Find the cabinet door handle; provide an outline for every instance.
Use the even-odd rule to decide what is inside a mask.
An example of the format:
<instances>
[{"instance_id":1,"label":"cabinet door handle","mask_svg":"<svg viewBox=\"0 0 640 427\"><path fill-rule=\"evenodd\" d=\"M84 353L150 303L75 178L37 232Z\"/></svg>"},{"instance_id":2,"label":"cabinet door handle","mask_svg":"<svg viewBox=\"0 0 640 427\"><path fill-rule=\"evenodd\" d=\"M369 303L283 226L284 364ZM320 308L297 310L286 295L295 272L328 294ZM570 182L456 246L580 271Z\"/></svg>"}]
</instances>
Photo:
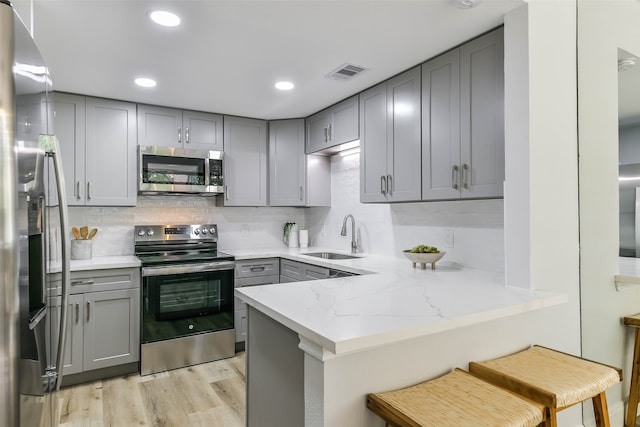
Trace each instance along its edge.
<instances>
[{"instance_id":1,"label":"cabinet door handle","mask_svg":"<svg viewBox=\"0 0 640 427\"><path fill-rule=\"evenodd\" d=\"M452 188L456 190L458 189L457 175L458 173L458 165L454 165L452 168Z\"/></svg>"},{"instance_id":2,"label":"cabinet door handle","mask_svg":"<svg viewBox=\"0 0 640 427\"><path fill-rule=\"evenodd\" d=\"M265 269L265 267L263 266L250 266L250 270L251 272L264 271Z\"/></svg>"},{"instance_id":3,"label":"cabinet door handle","mask_svg":"<svg viewBox=\"0 0 640 427\"><path fill-rule=\"evenodd\" d=\"M181 140L182 128L180 125L177 129L177 143L180 144L181 144Z\"/></svg>"},{"instance_id":4,"label":"cabinet door handle","mask_svg":"<svg viewBox=\"0 0 640 427\"><path fill-rule=\"evenodd\" d=\"M328 127L324 127L323 129L324 133L324 142L326 143L328 140Z\"/></svg>"},{"instance_id":5,"label":"cabinet door handle","mask_svg":"<svg viewBox=\"0 0 640 427\"><path fill-rule=\"evenodd\" d=\"M90 301L87 301L87 319L86 319L88 323L90 320Z\"/></svg>"},{"instance_id":6,"label":"cabinet door handle","mask_svg":"<svg viewBox=\"0 0 640 427\"><path fill-rule=\"evenodd\" d=\"M328 140L331 141L332 139L332 124L329 124L328 127Z\"/></svg>"},{"instance_id":7,"label":"cabinet door handle","mask_svg":"<svg viewBox=\"0 0 640 427\"><path fill-rule=\"evenodd\" d=\"M383 174L381 177L381 194L386 195L387 187L386 177Z\"/></svg>"},{"instance_id":8,"label":"cabinet door handle","mask_svg":"<svg viewBox=\"0 0 640 427\"><path fill-rule=\"evenodd\" d=\"M462 166L462 184L463 188L467 189L469 188L469 184L468 183L470 170L468 164L464 163Z\"/></svg>"},{"instance_id":9,"label":"cabinet door handle","mask_svg":"<svg viewBox=\"0 0 640 427\"><path fill-rule=\"evenodd\" d=\"M300 186L299 189L299 197L300 201L304 201L303 200L304 193L303 186Z\"/></svg>"},{"instance_id":10,"label":"cabinet door handle","mask_svg":"<svg viewBox=\"0 0 640 427\"><path fill-rule=\"evenodd\" d=\"M190 141L190 134L189 127L186 127L185 130L185 142L188 144Z\"/></svg>"},{"instance_id":11,"label":"cabinet door handle","mask_svg":"<svg viewBox=\"0 0 640 427\"><path fill-rule=\"evenodd\" d=\"M87 183L87 200L91 200L92 196L92 192L91 190L92 186L90 181L88 182Z\"/></svg>"},{"instance_id":12,"label":"cabinet door handle","mask_svg":"<svg viewBox=\"0 0 640 427\"><path fill-rule=\"evenodd\" d=\"M82 190L81 182L79 181L77 181L76 190L76 199L79 200L80 200L82 196L81 195L81 188Z\"/></svg>"},{"instance_id":13,"label":"cabinet door handle","mask_svg":"<svg viewBox=\"0 0 640 427\"><path fill-rule=\"evenodd\" d=\"M225 186L225 200L229 201L229 191L228 186Z\"/></svg>"},{"instance_id":14,"label":"cabinet door handle","mask_svg":"<svg viewBox=\"0 0 640 427\"><path fill-rule=\"evenodd\" d=\"M393 184L392 175L387 175L387 191L388 195L392 195L393 193Z\"/></svg>"},{"instance_id":15,"label":"cabinet door handle","mask_svg":"<svg viewBox=\"0 0 640 427\"><path fill-rule=\"evenodd\" d=\"M94 283L95 282L91 279L87 279L89 280L75 280L71 282L72 287L73 286L82 285L93 285Z\"/></svg>"},{"instance_id":16,"label":"cabinet door handle","mask_svg":"<svg viewBox=\"0 0 640 427\"><path fill-rule=\"evenodd\" d=\"M75 306L76 311L75 316L75 323L78 324L79 320L79 308L80 304L78 303L76 303Z\"/></svg>"}]
</instances>

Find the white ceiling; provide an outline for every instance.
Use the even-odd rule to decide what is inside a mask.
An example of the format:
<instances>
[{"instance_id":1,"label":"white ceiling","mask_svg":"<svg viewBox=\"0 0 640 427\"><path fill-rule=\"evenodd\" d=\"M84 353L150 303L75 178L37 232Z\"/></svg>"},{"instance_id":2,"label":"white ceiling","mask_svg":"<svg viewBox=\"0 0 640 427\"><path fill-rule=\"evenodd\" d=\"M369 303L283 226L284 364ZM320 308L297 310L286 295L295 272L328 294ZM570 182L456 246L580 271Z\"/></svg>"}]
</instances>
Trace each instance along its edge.
<instances>
[{"instance_id":1,"label":"white ceiling","mask_svg":"<svg viewBox=\"0 0 640 427\"><path fill-rule=\"evenodd\" d=\"M51 70L55 90L146 103L266 119L304 117L369 87L501 24L505 13L523 4L522 0L476 0L476 8L462 9L455 0L374 1L290 0L286 1L200 0L156 1L144 0L39 0L34 2L34 36ZM327 79L324 75L345 63L365 66L371 69L348 82ZM159 27L148 19L149 12L156 9L170 10L181 16L183 24L175 28ZM132 80L138 76L150 76L159 82L155 89L136 88ZM293 91L281 92L272 87L277 80L290 80L297 86Z\"/></svg>"}]
</instances>

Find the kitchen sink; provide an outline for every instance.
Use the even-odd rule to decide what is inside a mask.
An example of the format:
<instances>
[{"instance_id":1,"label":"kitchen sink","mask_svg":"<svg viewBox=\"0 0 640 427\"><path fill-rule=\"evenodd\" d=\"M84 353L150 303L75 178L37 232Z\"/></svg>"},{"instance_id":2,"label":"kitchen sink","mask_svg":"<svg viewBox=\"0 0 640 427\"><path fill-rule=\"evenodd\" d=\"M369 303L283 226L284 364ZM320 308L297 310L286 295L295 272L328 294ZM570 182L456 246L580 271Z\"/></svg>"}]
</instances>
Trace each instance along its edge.
<instances>
[{"instance_id":1,"label":"kitchen sink","mask_svg":"<svg viewBox=\"0 0 640 427\"><path fill-rule=\"evenodd\" d=\"M344 254L329 252L316 252L312 253L305 253L301 255L306 255L320 258L338 260L349 259L360 258L357 256Z\"/></svg>"}]
</instances>

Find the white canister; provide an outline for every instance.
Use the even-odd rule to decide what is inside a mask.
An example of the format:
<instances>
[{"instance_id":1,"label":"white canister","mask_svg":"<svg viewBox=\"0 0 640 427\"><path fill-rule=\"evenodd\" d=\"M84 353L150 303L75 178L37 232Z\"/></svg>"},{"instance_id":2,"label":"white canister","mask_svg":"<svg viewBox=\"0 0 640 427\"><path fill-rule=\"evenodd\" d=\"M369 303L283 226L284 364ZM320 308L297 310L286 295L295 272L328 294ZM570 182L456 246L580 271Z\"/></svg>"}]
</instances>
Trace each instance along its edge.
<instances>
[{"instance_id":1,"label":"white canister","mask_svg":"<svg viewBox=\"0 0 640 427\"><path fill-rule=\"evenodd\" d=\"M299 232L297 228L292 228L289 233L288 240L288 245L290 248L294 248L298 247Z\"/></svg>"},{"instance_id":2,"label":"white canister","mask_svg":"<svg viewBox=\"0 0 640 427\"><path fill-rule=\"evenodd\" d=\"M71 254L70 258L73 260L86 260L92 258L92 240L71 240Z\"/></svg>"},{"instance_id":3,"label":"white canister","mask_svg":"<svg viewBox=\"0 0 640 427\"><path fill-rule=\"evenodd\" d=\"M308 230L300 230L299 233L299 243L301 248L307 248L308 246Z\"/></svg>"}]
</instances>

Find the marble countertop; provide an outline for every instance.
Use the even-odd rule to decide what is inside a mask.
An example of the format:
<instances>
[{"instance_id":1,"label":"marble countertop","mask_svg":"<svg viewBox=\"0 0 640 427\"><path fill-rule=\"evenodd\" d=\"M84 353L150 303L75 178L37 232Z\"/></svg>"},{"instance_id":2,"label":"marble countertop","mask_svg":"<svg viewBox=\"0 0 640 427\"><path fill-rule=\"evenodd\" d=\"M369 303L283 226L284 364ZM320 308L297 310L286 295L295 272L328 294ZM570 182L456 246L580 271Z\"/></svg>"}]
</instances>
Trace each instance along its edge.
<instances>
[{"instance_id":1,"label":"marble countertop","mask_svg":"<svg viewBox=\"0 0 640 427\"><path fill-rule=\"evenodd\" d=\"M615 275L614 279L615 281L616 289L621 290L625 288L635 288L640 287L640 258L624 257L619 257L619 274Z\"/></svg>"},{"instance_id":2,"label":"marble countertop","mask_svg":"<svg viewBox=\"0 0 640 427\"><path fill-rule=\"evenodd\" d=\"M132 255L127 256L107 256L95 257L85 260L71 260L70 265L71 271L80 271L105 269L122 268L133 268L141 266L140 260L136 257ZM53 262L49 267L49 273L56 273L61 271L61 264Z\"/></svg>"},{"instance_id":3,"label":"marble countertop","mask_svg":"<svg viewBox=\"0 0 640 427\"><path fill-rule=\"evenodd\" d=\"M361 276L237 288L234 295L307 339L336 355L352 352L458 328L556 305L567 302L566 295L505 286L504 274L470 269L447 263L445 258L437 263L437 269L413 269L410 260L377 255L359 254L359 258L344 260L329 260L307 256L303 253L327 250L322 248L294 249L225 250L235 256L237 260L267 257L281 257L362 274Z\"/></svg>"}]
</instances>

